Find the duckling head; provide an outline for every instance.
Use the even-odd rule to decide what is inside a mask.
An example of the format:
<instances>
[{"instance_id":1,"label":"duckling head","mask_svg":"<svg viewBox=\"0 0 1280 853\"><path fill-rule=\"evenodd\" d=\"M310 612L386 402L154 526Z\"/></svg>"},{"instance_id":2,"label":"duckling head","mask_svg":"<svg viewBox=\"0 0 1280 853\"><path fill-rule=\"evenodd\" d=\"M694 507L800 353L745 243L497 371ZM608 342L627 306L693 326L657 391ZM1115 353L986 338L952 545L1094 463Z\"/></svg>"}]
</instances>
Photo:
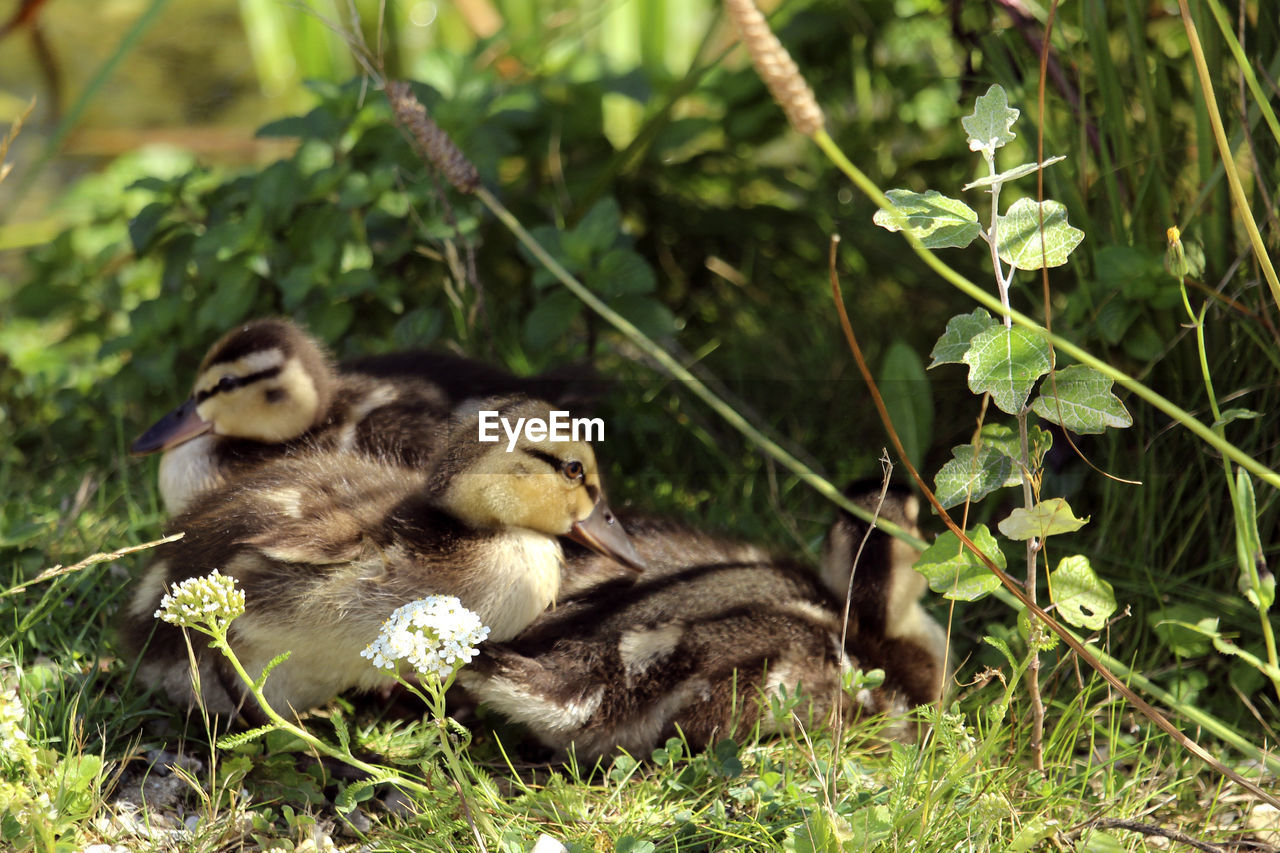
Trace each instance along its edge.
<instances>
[{"instance_id":1,"label":"duckling head","mask_svg":"<svg viewBox=\"0 0 1280 853\"><path fill-rule=\"evenodd\" d=\"M623 527L607 504L594 452L587 440L556 440L552 425L552 407L547 403L522 397L508 397L465 402L452 417L445 451L433 475L430 488L439 506L474 528L518 527L554 536L566 536L634 570L643 568ZM500 440L482 440L484 426L489 436L500 435Z\"/></svg>"},{"instance_id":2,"label":"duckling head","mask_svg":"<svg viewBox=\"0 0 1280 853\"><path fill-rule=\"evenodd\" d=\"M228 333L211 348L201 363L190 398L153 425L131 444L131 452L138 456L169 449L206 433L269 443L288 441L307 431L325 415L332 393L332 369L328 356L318 343L292 322L278 317L250 322Z\"/></svg>"}]
</instances>

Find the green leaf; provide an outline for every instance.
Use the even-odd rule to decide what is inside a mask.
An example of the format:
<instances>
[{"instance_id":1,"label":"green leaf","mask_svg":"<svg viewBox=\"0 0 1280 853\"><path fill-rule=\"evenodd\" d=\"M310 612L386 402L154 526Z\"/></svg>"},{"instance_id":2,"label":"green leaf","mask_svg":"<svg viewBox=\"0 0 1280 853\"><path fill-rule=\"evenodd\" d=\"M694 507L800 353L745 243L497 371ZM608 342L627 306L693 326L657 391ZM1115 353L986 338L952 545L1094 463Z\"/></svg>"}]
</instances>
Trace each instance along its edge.
<instances>
[{"instance_id":1,"label":"green leaf","mask_svg":"<svg viewBox=\"0 0 1280 853\"><path fill-rule=\"evenodd\" d=\"M630 835L624 835L619 837L615 844L615 853L654 853L656 846L652 841L634 836Z\"/></svg>"},{"instance_id":2,"label":"green leaf","mask_svg":"<svg viewBox=\"0 0 1280 853\"><path fill-rule=\"evenodd\" d=\"M291 655L291 651L284 651L274 657L264 668L262 672L254 682L254 688L258 690L262 690L268 677L275 668L289 659Z\"/></svg>"},{"instance_id":3,"label":"green leaf","mask_svg":"<svg viewBox=\"0 0 1280 853\"><path fill-rule=\"evenodd\" d=\"M1189 604L1173 604L1148 615L1147 619L1153 631L1163 644L1178 658L1196 657L1207 653L1211 646L1211 636L1217 634L1219 621L1206 607Z\"/></svg>"},{"instance_id":4,"label":"green leaf","mask_svg":"<svg viewBox=\"0 0 1280 853\"><path fill-rule=\"evenodd\" d=\"M77 793L89 791L102 771L103 763L101 756L86 753L81 755L68 757L61 766L63 770L61 784L66 788Z\"/></svg>"},{"instance_id":5,"label":"green leaf","mask_svg":"<svg viewBox=\"0 0 1280 853\"><path fill-rule=\"evenodd\" d=\"M740 748L738 743L730 738L724 738L716 742L709 756L712 772L725 778L734 778L741 775L745 770L739 756Z\"/></svg>"},{"instance_id":6,"label":"green leaf","mask_svg":"<svg viewBox=\"0 0 1280 853\"><path fill-rule=\"evenodd\" d=\"M536 351L544 351L555 341L565 335L581 311L582 305L573 294L563 290L553 292L541 299L525 319L524 328L524 339Z\"/></svg>"},{"instance_id":7,"label":"green leaf","mask_svg":"<svg viewBox=\"0 0 1280 853\"><path fill-rule=\"evenodd\" d=\"M674 314L658 300L647 296L633 295L618 298L612 301L611 307L641 330L646 335L653 338L668 338L675 332L676 321Z\"/></svg>"},{"instance_id":8,"label":"green leaf","mask_svg":"<svg viewBox=\"0 0 1280 853\"><path fill-rule=\"evenodd\" d=\"M1045 624L1038 618L1035 619L1035 626L1034 637L1032 618L1029 611L1025 607L1018 610L1017 629L1020 635L1027 644L1029 649L1033 648L1038 651L1043 652L1051 651L1057 647L1059 640L1058 635L1049 630Z\"/></svg>"},{"instance_id":9,"label":"green leaf","mask_svg":"<svg viewBox=\"0 0 1280 853\"><path fill-rule=\"evenodd\" d=\"M276 278L276 286L280 293L283 307L286 312L293 312L303 305L319 281L315 270L305 265L298 265L289 269Z\"/></svg>"},{"instance_id":10,"label":"green leaf","mask_svg":"<svg viewBox=\"0 0 1280 853\"><path fill-rule=\"evenodd\" d=\"M160 230L160 226L169 210L169 205L159 202L153 202L145 206L128 224L128 232L136 254L142 255L149 251Z\"/></svg>"},{"instance_id":11,"label":"green leaf","mask_svg":"<svg viewBox=\"0 0 1280 853\"><path fill-rule=\"evenodd\" d=\"M909 459L920 465L931 441L934 413L934 407L929 381L925 374L922 359L908 344L898 338L890 345L881 366L879 384L887 410Z\"/></svg>"},{"instance_id":12,"label":"green leaf","mask_svg":"<svg viewBox=\"0 0 1280 853\"><path fill-rule=\"evenodd\" d=\"M942 364L955 363L964 363L964 357L970 347L972 339L980 333L1001 324L984 309L979 308L968 314L953 316L948 322L944 332L935 345L931 353L932 362L928 365L929 369Z\"/></svg>"},{"instance_id":13,"label":"green leaf","mask_svg":"<svg viewBox=\"0 0 1280 853\"><path fill-rule=\"evenodd\" d=\"M1005 90L997 84L993 84L986 93L976 99L974 112L961 120L962 125L968 136L968 143L971 151L983 151L989 156L993 155L995 150L1014 140L1016 136L1010 129L1019 116L1019 111L1009 107Z\"/></svg>"},{"instance_id":14,"label":"green leaf","mask_svg":"<svg viewBox=\"0 0 1280 853\"><path fill-rule=\"evenodd\" d=\"M552 226L544 225L530 229L530 235L547 253L572 273L580 273L582 268L570 261L562 244L563 232ZM522 243L519 247L520 254L535 271L533 281L535 287L542 289L557 283L555 276L540 263Z\"/></svg>"},{"instance_id":15,"label":"green leaf","mask_svg":"<svg viewBox=\"0 0 1280 853\"><path fill-rule=\"evenodd\" d=\"M1000 585L998 577L989 570L986 564L964 547L957 536L948 529L920 557L914 568L927 578L931 589L949 599L970 601L982 598ZM994 537L985 525L977 524L966 533L973 543L999 567L1004 570L1007 563Z\"/></svg>"},{"instance_id":16,"label":"green leaf","mask_svg":"<svg viewBox=\"0 0 1280 853\"><path fill-rule=\"evenodd\" d=\"M345 720L340 711L334 713L331 718L339 744L342 750L349 753L350 737L348 727Z\"/></svg>"},{"instance_id":17,"label":"green leaf","mask_svg":"<svg viewBox=\"0 0 1280 853\"><path fill-rule=\"evenodd\" d=\"M269 724L243 732L224 736L217 741L217 746L221 749L231 750L258 739L275 729L274 724Z\"/></svg>"},{"instance_id":18,"label":"green leaf","mask_svg":"<svg viewBox=\"0 0 1280 853\"><path fill-rule=\"evenodd\" d=\"M216 283L214 291L195 313L195 327L203 332L219 332L239 322L247 316L257 295L256 283L252 275L246 268L233 264L218 264L219 275L213 279Z\"/></svg>"},{"instance_id":19,"label":"green leaf","mask_svg":"<svg viewBox=\"0 0 1280 853\"><path fill-rule=\"evenodd\" d=\"M1039 816L1035 816L1023 822L1017 833L1012 837L1006 850L1010 853L1026 853L1062 829L1058 821Z\"/></svg>"},{"instance_id":20,"label":"green leaf","mask_svg":"<svg viewBox=\"0 0 1280 853\"><path fill-rule=\"evenodd\" d=\"M596 203L583 217L573 229L563 234L562 243L567 256L577 265L585 266L592 255L602 253L614 245L621 231L621 213L617 203L612 197L605 197Z\"/></svg>"},{"instance_id":21,"label":"green leaf","mask_svg":"<svg viewBox=\"0 0 1280 853\"><path fill-rule=\"evenodd\" d=\"M1028 198L1016 200L999 222L997 243L1001 259L1021 270L1039 270L1042 266L1055 267L1064 264L1070 254L1083 239L1085 232L1068 225L1066 207L1057 201L1047 200L1040 205ZM1041 208L1043 208L1043 240L1040 227Z\"/></svg>"},{"instance_id":22,"label":"green leaf","mask_svg":"<svg viewBox=\"0 0 1280 853\"><path fill-rule=\"evenodd\" d=\"M1055 570L1049 573L1048 579L1051 599L1057 606L1059 615L1071 625L1093 631L1101 630L1105 626L1107 618L1115 612L1117 606L1112 585L1100 578L1092 568L1087 556L1075 555L1062 559Z\"/></svg>"},{"instance_id":23,"label":"green leaf","mask_svg":"<svg viewBox=\"0 0 1280 853\"><path fill-rule=\"evenodd\" d=\"M392 331L391 339L397 349L422 349L439 336L443 323L443 313L429 307L419 307L406 312L396 323Z\"/></svg>"},{"instance_id":24,"label":"green leaf","mask_svg":"<svg viewBox=\"0 0 1280 853\"><path fill-rule=\"evenodd\" d=\"M1256 419L1261 417L1262 413L1257 411L1241 408L1229 408L1221 411L1220 416L1213 424L1214 427L1225 425L1235 420L1242 419Z\"/></svg>"},{"instance_id":25,"label":"green leaf","mask_svg":"<svg viewBox=\"0 0 1280 853\"><path fill-rule=\"evenodd\" d=\"M1012 427L1002 424L993 423L984 425L978 436L978 444L984 445L1016 462L1020 456L1020 443L1018 435ZM1018 482L1022 482L1019 477Z\"/></svg>"},{"instance_id":26,"label":"green leaf","mask_svg":"<svg viewBox=\"0 0 1280 853\"><path fill-rule=\"evenodd\" d=\"M966 247L982 232L976 212L962 202L932 190L922 194L900 188L887 191L886 196L892 205L891 209L880 208L873 216L873 223L892 232L905 231L910 233L930 249Z\"/></svg>"},{"instance_id":27,"label":"green leaf","mask_svg":"<svg viewBox=\"0 0 1280 853\"><path fill-rule=\"evenodd\" d=\"M1073 365L1057 371L1055 375L1041 384L1040 394L1032 404L1032 410L1042 418L1079 434L1103 433L1107 427L1126 428L1132 425L1132 417L1118 397L1112 393L1113 380L1095 369L1081 365Z\"/></svg>"},{"instance_id":28,"label":"green leaf","mask_svg":"<svg viewBox=\"0 0 1280 853\"><path fill-rule=\"evenodd\" d=\"M974 336L962 361L969 365L968 386L975 394L990 393L996 406L1007 413L1016 415L1021 411L1037 379L1049 371L1050 355L1048 345L1040 336L1021 328L1009 329L1000 324Z\"/></svg>"},{"instance_id":29,"label":"green leaf","mask_svg":"<svg viewBox=\"0 0 1280 853\"><path fill-rule=\"evenodd\" d=\"M657 281L652 269L642 256L632 250L619 248L610 250L602 257L587 277L585 282L592 290L608 299L629 295L643 295L651 293L655 290Z\"/></svg>"},{"instance_id":30,"label":"green leaf","mask_svg":"<svg viewBox=\"0 0 1280 853\"><path fill-rule=\"evenodd\" d=\"M312 301L300 312L304 323L319 340L340 340L355 319L355 312L352 303L348 301L340 301L330 302Z\"/></svg>"},{"instance_id":31,"label":"green leaf","mask_svg":"<svg viewBox=\"0 0 1280 853\"><path fill-rule=\"evenodd\" d=\"M302 139L314 138L319 139L333 139L342 132L343 126L326 105L314 109L305 116L295 116L277 120L262 126L255 133L255 138L269 138L296 137Z\"/></svg>"},{"instance_id":32,"label":"green leaf","mask_svg":"<svg viewBox=\"0 0 1280 853\"><path fill-rule=\"evenodd\" d=\"M1052 165L1065 159L1065 155L1057 155L1039 163L1027 163L1003 172L973 181L963 186L963 190L986 187L1005 183L1033 173L1042 168Z\"/></svg>"},{"instance_id":33,"label":"green leaf","mask_svg":"<svg viewBox=\"0 0 1280 853\"><path fill-rule=\"evenodd\" d=\"M1258 516L1255 494L1251 478L1245 468L1237 468L1236 486L1232 495L1235 520L1237 560L1240 571L1238 585L1242 592L1254 607L1265 613L1275 602L1275 578L1267 567L1257 523Z\"/></svg>"},{"instance_id":34,"label":"green leaf","mask_svg":"<svg viewBox=\"0 0 1280 853\"><path fill-rule=\"evenodd\" d=\"M1029 511L1021 507L1016 508L996 526L1007 537L1014 540L1044 539L1046 537L1078 530L1088 522L1088 516L1082 519L1075 517L1067 501L1062 498L1052 498L1040 502Z\"/></svg>"},{"instance_id":35,"label":"green leaf","mask_svg":"<svg viewBox=\"0 0 1280 853\"><path fill-rule=\"evenodd\" d=\"M953 458L944 465L935 478L935 492L940 503L948 509L967 500L977 502L999 488L1016 485L1022 482L1020 470L1015 460L1019 453L1017 437L1009 426L990 423L984 427L973 443L953 447Z\"/></svg>"},{"instance_id":36,"label":"green leaf","mask_svg":"<svg viewBox=\"0 0 1280 853\"><path fill-rule=\"evenodd\" d=\"M1269 679L1273 681L1280 680L1280 667L1271 664L1254 654L1240 647L1222 635L1213 638L1214 649L1225 655L1237 656L1262 673Z\"/></svg>"},{"instance_id":37,"label":"green leaf","mask_svg":"<svg viewBox=\"0 0 1280 853\"><path fill-rule=\"evenodd\" d=\"M342 814L349 813L360 803L373 797L375 786L386 780L379 778L362 779L351 782L345 787L335 800L335 809Z\"/></svg>"}]
</instances>

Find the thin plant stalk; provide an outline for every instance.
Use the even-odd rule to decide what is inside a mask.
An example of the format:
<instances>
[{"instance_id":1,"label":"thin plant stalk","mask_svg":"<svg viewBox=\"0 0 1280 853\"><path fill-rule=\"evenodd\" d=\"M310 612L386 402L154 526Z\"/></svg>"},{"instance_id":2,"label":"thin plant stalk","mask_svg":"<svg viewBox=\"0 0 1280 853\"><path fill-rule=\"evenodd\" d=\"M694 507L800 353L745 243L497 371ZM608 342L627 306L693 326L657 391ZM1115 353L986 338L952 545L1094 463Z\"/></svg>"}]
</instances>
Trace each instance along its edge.
<instances>
[{"instance_id":1,"label":"thin plant stalk","mask_svg":"<svg viewBox=\"0 0 1280 853\"><path fill-rule=\"evenodd\" d=\"M431 792L427 786L394 773L389 774L387 770L359 759L349 753L334 747L312 734L303 727L287 719L271 706L263 693L262 686L249 675L227 641L225 627L220 630L214 629L194 628L211 636L211 647L223 654L229 662L273 727L285 731L301 740L318 752L347 764L379 780L402 786L423 794Z\"/></svg>"},{"instance_id":2,"label":"thin plant stalk","mask_svg":"<svg viewBox=\"0 0 1280 853\"><path fill-rule=\"evenodd\" d=\"M469 807L462 788L462 781L467 778L463 770L458 752L453 747L445 697L456 676L456 669L443 684L436 683L424 690L405 679L397 673L395 677L399 683L416 696L429 708L439 732L441 749L460 800L467 821L481 851L486 851L483 834L477 824L477 818ZM485 812L478 812L478 822L484 826L484 833L492 837L498 836Z\"/></svg>"},{"instance_id":3,"label":"thin plant stalk","mask_svg":"<svg viewBox=\"0 0 1280 853\"><path fill-rule=\"evenodd\" d=\"M1032 709L1032 725L1029 745L1032 753L1034 766L1039 771L1044 771L1043 742L1045 711L1039 684L1040 662L1038 638L1041 629L1037 621L1028 613L1030 628L1027 682ZM999 253L999 230L1001 218L999 211L999 197L1003 182L997 181L991 185L990 223L983 236L989 245L995 280L1002 308L1001 312L1005 328L1010 329L1012 325L1009 291L1016 268L1011 264L1006 276ZM1029 513L1035 507L1027 427L1030 408L1023 406L1016 414L1019 439L1019 464L1022 470L1021 482L1025 508ZM1025 592L1033 602L1037 599L1038 542L1030 538L1025 544L1026 566ZM982 155L991 177L998 175L994 150L983 149ZM1043 204L1039 210L1043 218Z\"/></svg>"},{"instance_id":4,"label":"thin plant stalk","mask_svg":"<svg viewBox=\"0 0 1280 853\"><path fill-rule=\"evenodd\" d=\"M1198 33L1189 11L1187 0L1179 0L1181 15L1187 35L1212 131L1225 171L1233 205L1249 239L1253 252L1277 306L1280 306L1280 283L1249 206L1226 134L1218 107L1208 67Z\"/></svg>"},{"instance_id":5,"label":"thin plant stalk","mask_svg":"<svg viewBox=\"0 0 1280 853\"><path fill-rule=\"evenodd\" d=\"M1178 275L1184 307L1195 329L1199 362L1210 409L1214 418L1215 430L1225 433L1225 426L1215 392L1207 355L1205 328L1205 319L1208 303L1203 303L1198 314L1192 308L1185 283L1185 276ZM1266 607L1259 601L1259 613L1263 638L1269 662L1274 669L1277 664L1277 651L1274 633ZM1222 462L1232 508L1240 506L1240 498L1232 472L1230 461L1224 458ZM1269 679L1278 697L1280 697L1280 678L1269 674ZM1253 576L1256 582L1256 569Z\"/></svg>"}]
</instances>

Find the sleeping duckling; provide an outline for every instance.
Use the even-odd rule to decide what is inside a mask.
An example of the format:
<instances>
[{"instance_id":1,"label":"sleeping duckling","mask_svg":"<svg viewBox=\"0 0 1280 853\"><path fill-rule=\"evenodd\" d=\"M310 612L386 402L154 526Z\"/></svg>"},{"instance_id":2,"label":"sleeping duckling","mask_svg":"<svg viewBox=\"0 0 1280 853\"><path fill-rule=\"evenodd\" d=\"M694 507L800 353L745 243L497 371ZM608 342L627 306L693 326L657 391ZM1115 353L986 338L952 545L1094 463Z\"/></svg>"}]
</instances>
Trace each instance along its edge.
<instances>
[{"instance_id":1,"label":"sleeping duckling","mask_svg":"<svg viewBox=\"0 0 1280 853\"><path fill-rule=\"evenodd\" d=\"M821 579L804 566L770 556L754 546L713 538L678 524L659 520L627 520L627 530L647 570L635 580L589 554L570 555L568 573L582 584L510 642L485 644L474 661L459 672L458 681L475 699L528 728L541 743L560 751L573 747L579 759L589 761L620 748L642 757L680 730L695 750L717 739L774 727L772 717L760 707L771 696L802 690L808 704L796 709L802 720L832 720L844 673L853 668L885 670L883 685L843 700L845 716L903 712L912 706L937 702L942 695L947 644L943 630L918 603L924 580L912 569L915 553L881 532L873 532L855 570L847 637L842 648L843 602L855 554L868 525L845 514L831 531ZM881 514L909 528L916 524L916 502L909 495L891 494ZM914 728L902 725L896 735L911 738ZM874 497L862 496L860 504L874 506Z\"/></svg>"},{"instance_id":2,"label":"sleeping duckling","mask_svg":"<svg viewBox=\"0 0 1280 853\"><path fill-rule=\"evenodd\" d=\"M428 467L439 448L439 434L453 407L465 399L517 393L563 402L577 390L570 375L521 378L482 363L447 354L416 352L367 357L336 367L323 347L293 322L279 317L251 321L229 332L211 347L200 365L191 396L132 442L131 452L138 456L164 450L159 473L160 492L167 511L173 516L189 506L194 496L279 456L314 450L347 450L414 467Z\"/></svg>"},{"instance_id":3,"label":"sleeping duckling","mask_svg":"<svg viewBox=\"0 0 1280 853\"><path fill-rule=\"evenodd\" d=\"M492 409L505 419L549 417L549 405L524 398L505 398L466 406L450 421L440 461L431 472L388 465L354 454L320 453L281 458L197 498L190 509L172 521L170 530L186 532L184 539L162 546L139 582L125 613L124 643L142 656L138 672L144 684L160 687L177 703L195 702L186 645L175 628L152 618L166 587L216 569L237 579L246 596L246 612L232 623L229 640L246 669L256 677L275 656L288 649L293 655L268 678L265 694L276 709L306 710L349 688L370 689L384 684L387 678L360 655L395 608L431 594L453 594L479 615L495 640L511 639L556 598L564 559L558 537L569 536L608 559L639 569L630 541L607 506L591 445L576 441L532 441L524 432L513 448L477 440L480 412ZM205 706L215 714L236 711L243 695L221 656L194 642Z\"/></svg>"}]
</instances>

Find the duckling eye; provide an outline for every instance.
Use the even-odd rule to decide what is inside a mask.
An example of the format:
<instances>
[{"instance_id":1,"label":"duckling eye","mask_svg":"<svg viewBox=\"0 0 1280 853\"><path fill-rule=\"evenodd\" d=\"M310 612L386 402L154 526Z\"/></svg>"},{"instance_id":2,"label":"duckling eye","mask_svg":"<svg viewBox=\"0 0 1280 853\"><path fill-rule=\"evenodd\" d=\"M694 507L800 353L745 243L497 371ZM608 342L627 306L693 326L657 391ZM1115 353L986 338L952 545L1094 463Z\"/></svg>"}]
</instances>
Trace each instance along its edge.
<instances>
[{"instance_id":1,"label":"duckling eye","mask_svg":"<svg viewBox=\"0 0 1280 853\"><path fill-rule=\"evenodd\" d=\"M226 392L232 390L238 386L239 382L236 376L226 375L221 378L213 390L218 393Z\"/></svg>"},{"instance_id":2,"label":"duckling eye","mask_svg":"<svg viewBox=\"0 0 1280 853\"><path fill-rule=\"evenodd\" d=\"M580 481L584 480L584 467L580 461L572 460L564 463L562 467L562 471L568 479Z\"/></svg>"}]
</instances>

